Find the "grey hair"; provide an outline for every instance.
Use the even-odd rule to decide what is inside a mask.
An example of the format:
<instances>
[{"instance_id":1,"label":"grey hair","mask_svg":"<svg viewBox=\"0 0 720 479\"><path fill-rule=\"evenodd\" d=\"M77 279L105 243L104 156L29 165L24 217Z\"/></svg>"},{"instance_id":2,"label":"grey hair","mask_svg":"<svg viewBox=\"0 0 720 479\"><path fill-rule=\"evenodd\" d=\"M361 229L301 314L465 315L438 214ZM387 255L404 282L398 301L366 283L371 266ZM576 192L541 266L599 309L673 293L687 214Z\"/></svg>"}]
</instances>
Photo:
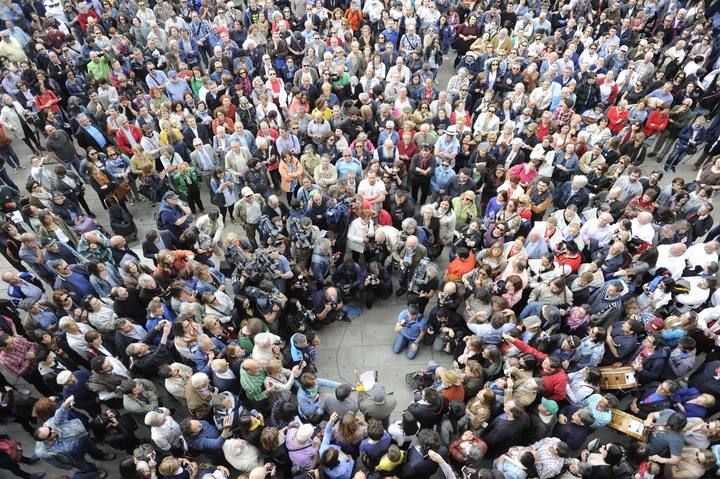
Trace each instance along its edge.
<instances>
[{"instance_id":1,"label":"grey hair","mask_svg":"<svg viewBox=\"0 0 720 479\"><path fill-rule=\"evenodd\" d=\"M203 384L208 381L209 381L209 377L207 374L203 373L196 373L192 375L190 380L193 387L196 388L200 387Z\"/></svg>"},{"instance_id":2,"label":"grey hair","mask_svg":"<svg viewBox=\"0 0 720 479\"><path fill-rule=\"evenodd\" d=\"M74 322L74 319L69 316L63 316L58 322L58 327L62 330L66 330L69 326L71 324Z\"/></svg>"},{"instance_id":3,"label":"grey hair","mask_svg":"<svg viewBox=\"0 0 720 479\"><path fill-rule=\"evenodd\" d=\"M413 218L407 218L403 220L401 225L402 229L402 230L406 230L409 228L417 228L417 221Z\"/></svg>"},{"instance_id":4,"label":"grey hair","mask_svg":"<svg viewBox=\"0 0 720 479\"><path fill-rule=\"evenodd\" d=\"M426 204L421 207L420 211L421 215L423 215L428 211L432 211L434 217L436 215L437 211L434 205L430 204Z\"/></svg>"}]
</instances>

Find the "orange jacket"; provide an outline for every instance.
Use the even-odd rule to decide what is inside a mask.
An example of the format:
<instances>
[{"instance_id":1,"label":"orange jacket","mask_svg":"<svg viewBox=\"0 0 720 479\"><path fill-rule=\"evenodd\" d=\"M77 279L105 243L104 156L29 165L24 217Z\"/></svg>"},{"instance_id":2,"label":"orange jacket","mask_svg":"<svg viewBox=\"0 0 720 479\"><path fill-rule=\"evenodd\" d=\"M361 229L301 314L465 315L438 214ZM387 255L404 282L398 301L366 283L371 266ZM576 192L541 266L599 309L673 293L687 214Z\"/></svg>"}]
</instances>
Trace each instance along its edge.
<instances>
[{"instance_id":1,"label":"orange jacket","mask_svg":"<svg viewBox=\"0 0 720 479\"><path fill-rule=\"evenodd\" d=\"M360 28L363 20L363 16L362 12L358 9L354 9L350 8L352 9L347 10L344 16L345 19L348 20L350 26L353 32L358 32Z\"/></svg>"}]
</instances>

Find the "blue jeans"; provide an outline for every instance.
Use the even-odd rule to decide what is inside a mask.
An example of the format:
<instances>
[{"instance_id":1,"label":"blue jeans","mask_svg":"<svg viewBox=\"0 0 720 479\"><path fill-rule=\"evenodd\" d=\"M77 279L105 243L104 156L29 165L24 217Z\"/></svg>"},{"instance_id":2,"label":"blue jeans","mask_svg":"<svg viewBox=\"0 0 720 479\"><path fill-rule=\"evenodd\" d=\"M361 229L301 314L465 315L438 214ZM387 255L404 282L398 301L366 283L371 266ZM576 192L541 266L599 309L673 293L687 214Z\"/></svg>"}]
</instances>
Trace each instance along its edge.
<instances>
[{"instance_id":1,"label":"blue jeans","mask_svg":"<svg viewBox=\"0 0 720 479\"><path fill-rule=\"evenodd\" d=\"M397 333L392 348L394 353L398 354L405 350L407 359L414 359L417 354L419 350L419 344L417 349L413 350L410 346L412 343L412 341L401 333Z\"/></svg>"},{"instance_id":2,"label":"blue jeans","mask_svg":"<svg viewBox=\"0 0 720 479\"><path fill-rule=\"evenodd\" d=\"M686 155L688 150L684 147L678 147L677 143L667 159L666 164L667 167L676 167L682 160Z\"/></svg>"}]
</instances>

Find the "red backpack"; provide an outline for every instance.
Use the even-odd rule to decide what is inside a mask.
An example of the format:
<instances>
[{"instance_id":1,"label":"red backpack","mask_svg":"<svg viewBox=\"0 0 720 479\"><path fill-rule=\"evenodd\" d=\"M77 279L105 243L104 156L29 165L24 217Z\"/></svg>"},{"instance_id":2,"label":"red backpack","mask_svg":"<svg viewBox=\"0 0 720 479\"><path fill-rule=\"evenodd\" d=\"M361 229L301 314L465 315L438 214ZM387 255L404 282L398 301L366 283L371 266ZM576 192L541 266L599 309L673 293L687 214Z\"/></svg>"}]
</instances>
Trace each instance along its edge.
<instances>
[{"instance_id":1,"label":"red backpack","mask_svg":"<svg viewBox=\"0 0 720 479\"><path fill-rule=\"evenodd\" d=\"M0 438L0 450L9 456L11 460L17 463L21 460L23 455L22 450L22 445L16 441L6 436Z\"/></svg>"}]
</instances>

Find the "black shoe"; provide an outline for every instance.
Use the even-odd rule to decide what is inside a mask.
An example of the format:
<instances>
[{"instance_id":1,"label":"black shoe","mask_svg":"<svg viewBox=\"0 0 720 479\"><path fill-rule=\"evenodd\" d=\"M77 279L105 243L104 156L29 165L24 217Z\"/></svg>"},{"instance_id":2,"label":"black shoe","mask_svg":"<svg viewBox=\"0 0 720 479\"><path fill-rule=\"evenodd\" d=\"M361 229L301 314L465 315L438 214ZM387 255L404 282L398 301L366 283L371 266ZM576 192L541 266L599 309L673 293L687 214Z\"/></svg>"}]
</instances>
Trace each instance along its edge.
<instances>
[{"instance_id":1,"label":"black shoe","mask_svg":"<svg viewBox=\"0 0 720 479\"><path fill-rule=\"evenodd\" d=\"M105 461L110 461L115 459L116 458L116 454L114 453L105 453L100 459L100 460Z\"/></svg>"},{"instance_id":2,"label":"black shoe","mask_svg":"<svg viewBox=\"0 0 720 479\"><path fill-rule=\"evenodd\" d=\"M670 169L671 172L676 173L676 168L675 166L671 166Z\"/></svg>"},{"instance_id":3,"label":"black shoe","mask_svg":"<svg viewBox=\"0 0 720 479\"><path fill-rule=\"evenodd\" d=\"M394 294L398 297L399 297L403 295L407 292L407 289L403 288L401 288Z\"/></svg>"},{"instance_id":4,"label":"black shoe","mask_svg":"<svg viewBox=\"0 0 720 479\"><path fill-rule=\"evenodd\" d=\"M42 472L34 472L36 473L31 473L29 477L31 478L29 479L41 479L45 477L46 475L46 473Z\"/></svg>"},{"instance_id":5,"label":"black shoe","mask_svg":"<svg viewBox=\"0 0 720 479\"><path fill-rule=\"evenodd\" d=\"M373 305L373 303L371 302L366 302L365 305L368 310L372 309Z\"/></svg>"},{"instance_id":6,"label":"black shoe","mask_svg":"<svg viewBox=\"0 0 720 479\"><path fill-rule=\"evenodd\" d=\"M26 463L29 464L34 464L40 461L40 458L36 455L32 455L34 456L29 457Z\"/></svg>"},{"instance_id":7,"label":"black shoe","mask_svg":"<svg viewBox=\"0 0 720 479\"><path fill-rule=\"evenodd\" d=\"M653 152L648 153L648 156L651 157L657 156L657 153L653 151Z\"/></svg>"},{"instance_id":8,"label":"black shoe","mask_svg":"<svg viewBox=\"0 0 720 479\"><path fill-rule=\"evenodd\" d=\"M343 314L338 320L341 322L347 323L351 323L352 321L350 317L346 314Z\"/></svg>"},{"instance_id":9,"label":"black shoe","mask_svg":"<svg viewBox=\"0 0 720 479\"><path fill-rule=\"evenodd\" d=\"M107 478L108 474L107 472L102 470L98 470L97 475L98 479L103 479Z\"/></svg>"}]
</instances>

